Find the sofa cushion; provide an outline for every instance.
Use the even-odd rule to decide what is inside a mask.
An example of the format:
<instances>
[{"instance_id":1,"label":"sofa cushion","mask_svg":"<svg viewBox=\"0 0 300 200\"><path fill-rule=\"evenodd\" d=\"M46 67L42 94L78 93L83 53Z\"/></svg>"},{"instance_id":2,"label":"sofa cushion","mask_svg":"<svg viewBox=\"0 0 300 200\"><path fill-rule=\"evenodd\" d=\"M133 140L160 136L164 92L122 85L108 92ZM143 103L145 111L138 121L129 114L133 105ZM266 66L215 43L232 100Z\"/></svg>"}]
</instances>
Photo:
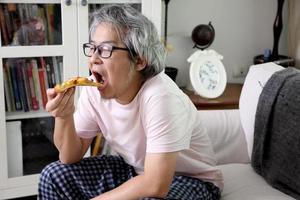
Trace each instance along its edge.
<instances>
[{"instance_id":1,"label":"sofa cushion","mask_svg":"<svg viewBox=\"0 0 300 200\"><path fill-rule=\"evenodd\" d=\"M274 72L284 69L284 68L276 64L270 62L270 63L255 65L251 66L247 75L245 79L243 87L241 93L239 104L241 123L246 137L248 153L250 158L252 153L253 144L254 126L256 110L259 97L262 91L262 89L265 84Z\"/></svg>"},{"instance_id":2,"label":"sofa cushion","mask_svg":"<svg viewBox=\"0 0 300 200\"><path fill-rule=\"evenodd\" d=\"M223 174L224 178L224 187L221 200L293 200L295 199L271 187L262 177L255 173L250 164L239 164L227 164L219 166Z\"/></svg>"},{"instance_id":3,"label":"sofa cushion","mask_svg":"<svg viewBox=\"0 0 300 200\"><path fill-rule=\"evenodd\" d=\"M242 127L241 126L239 112L236 108L232 110L205 110L199 111L199 120L201 120L205 126L207 130L208 136L210 137L213 147L214 151L216 155L218 164L233 163L249 163L250 160L247 153L246 142Z\"/></svg>"}]
</instances>

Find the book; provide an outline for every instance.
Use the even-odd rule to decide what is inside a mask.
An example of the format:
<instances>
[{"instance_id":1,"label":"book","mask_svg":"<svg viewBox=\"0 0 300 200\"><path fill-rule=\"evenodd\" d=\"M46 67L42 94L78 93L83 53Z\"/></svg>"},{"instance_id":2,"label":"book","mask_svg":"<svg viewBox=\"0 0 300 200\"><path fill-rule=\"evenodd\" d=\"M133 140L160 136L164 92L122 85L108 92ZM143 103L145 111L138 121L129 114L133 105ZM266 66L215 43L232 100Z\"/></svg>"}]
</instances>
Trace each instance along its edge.
<instances>
[{"instance_id":1,"label":"book","mask_svg":"<svg viewBox=\"0 0 300 200\"><path fill-rule=\"evenodd\" d=\"M31 93L30 89L29 80L27 72L27 61L23 64L25 65L21 68L22 70L23 79L24 81L25 91L27 99L29 110L33 110L33 107L31 99Z\"/></svg>"},{"instance_id":2,"label":"book","mask_svg":"<svg viewBox=\"0 0 300 200\"><path fill-rule=\"evenodd\" d=\"M45 62L47 75L47 79L49 88L53 88L55 85L55 78L53 70L52 61L52 59L51 61L48 57ZM51 62L51 63L49 62L50 60Z\"/></svg>"},{"instance_id":3,"label":"book","mask_svg":"<svg viewBox=\"0 0 300 200\"><path fill-rule=\"evenodd\" d=\"M53 55L52 60L53 68L55 80L55 84L63 82L61 80L59 65L57 58L54 56Z\"/></svg>"},{"instance_id":4,"label":"book","mask_svg":"<svg viewBox=\"0 0 300 200\"><path fill-rule=\"evenodd\" d=\"M54 27L54 4L47 4L46 7L46 13L47 25L48 35L47 33L48 39L48 44L50 44L50 45L54 44L54 30L55 32Z\"/></svg>"},{"instance_id":5,"label":"book","mask_svg":"<svg viewBox=\"0 0 300 200\"><path fill-rule=\"evenodd\" d=\"M0 21L1 33L2 45L7 46L9 43L8 33L7 30L5 17L4 12L3 6L0 3Z\"/></svg>"},{"instance_id":6,"label":"book","mask_svg":"<svg viewBox=\"0 0 300 200\"><path fill-rule=\"evenodd\" d=\"M10 69L10 73L12 82L13 94L15 102L15 105L16 111L21 111L22 109L22 105L21 98L19 92L17 74L17 65L15 60L11 60L9 65Z\"/></svg>"},{"instance_id":7,"label":"book","mask_svg":"<svg viewBox=\"0 0 300 200\"><path fill-rule=\"evenodd\" d=\"M29 62L27 64L27 72L29 85L30 91L31 101L32 109L34 110L38 110L39 108L39 103L36 96L35 87L34 82L32 65L29 60Z\"/></svg>"},{"instance_id":8,"label":"book","mask_svg":"<svg viewBox=\"0 0 300 200\"><path fill-rule=\"evenodd\" d=\"M30 60L32 67L32 72L34 84L34 88L36 96L39 106L40 109L43 108L43 103L41 91L40 86L40 82L39 78L38 67L37 60L33 58Z\"/></svg>"},{"instance_id":9,"label":"book","mask_svg":"<svg viewBox=\"0 0 300 200\"><path fill-rule=\"evenodd\" d=\"M12 32L12 39L11 41L13 45L14 43L14 39L15 39L14 37L16 32L17 32L20 25L20 19L17 11L17 7L16 3L8 3L7 6L10 17L11 24L8 26L11 26Z\"/></svg>"},{"instance_id":10,"label":"book","mask_svg":"<svg viewBox=\"0 0 300 200\"><path fill-rule=\"evenodd\" d=\"M44 109L45 109L47 101L47 97L46 90L47 89L46 82L44 81L48 80L44 77L46 77L46 70L44 66L43 60L39 58L40 62L38 66L38 71L40 87L41 94L42 100L42 104Z\"/></svg>"},{"instance_id":11,"label":"book","mask_svg":"<svg viewBox=\"0 0 300 200\"><path fill-rule=\"evenodd\" d=\"M41 19L43 26L44 24L44 29L45 41L44 45L48 45L48 28L46 24L47 24L46 13L46 11L44 10L46 10L44 6L39 5L38 8L37 14L37 18Z\"/></svg>"},{"instance_id":12,"label":"book","mask_svg":"<svg viewBox=\"0 0 300 200\"><path fill-rule=\"evenodd\" d=\"M14 110L12 103L14 104L13 96L12 95L9 85L10 85L9 80L10 80L9 75L10 77L9 72L7 68L8 68L6 63L4 62L3 70L4 86L5 99L6 105L6 110L9 112L15 111Z\"/></svg>"},{"instance_id":13,"label":"book","mask_svg":"<svg viewBox=\"0 0 300 200\"><path fill-rule=\"evenodd\" d=\"M29 110L29 106L27 100L26 87L25 89L24 77L22 68L27 66L24 59L17 59L16 62L17 62L17 66L15 66L16 71L17 75L18 92L19 92L23 111L28 112Z\"/></svg>"},{"instance_id":14,"label":"book","mask_svg":"<svg viewBox=\"0 0 300 200\"><path fill-rule=\"evenodd\" d=\"M48 89L49 87L48 79L47 75L46 64L44 57L40 57L39 59L40 67L44 69L43 72L44 70L44 76L45 88Z\"/></svg>"},{"instance_id":15,"label":"book","mask_svg":"<svg viewBox=\"0 0 300 200\"><path fill-rule=\"evenodd\" d=\"M11 74L10 70L11 72L9 65L6 63L9 61L5 61L4 64L5 69L7 73L8 85L11 97L11 103L12 111L16 111L15 105L15 101L14 96L12 82Z\"/></svg>"},{"instance_id":16,"label":"book","mask_svg":"<svg viewBox=\"0 0 300 200\"><path fill-rule=\"evenodd\" d=\"M3 4L3 10L5 21L6 28L7 32L8 44L10 44L13 38L13 27L11 25L12 23L10 15L8 10L8 6L5 4Z\"/></svg>"}]
</instances>

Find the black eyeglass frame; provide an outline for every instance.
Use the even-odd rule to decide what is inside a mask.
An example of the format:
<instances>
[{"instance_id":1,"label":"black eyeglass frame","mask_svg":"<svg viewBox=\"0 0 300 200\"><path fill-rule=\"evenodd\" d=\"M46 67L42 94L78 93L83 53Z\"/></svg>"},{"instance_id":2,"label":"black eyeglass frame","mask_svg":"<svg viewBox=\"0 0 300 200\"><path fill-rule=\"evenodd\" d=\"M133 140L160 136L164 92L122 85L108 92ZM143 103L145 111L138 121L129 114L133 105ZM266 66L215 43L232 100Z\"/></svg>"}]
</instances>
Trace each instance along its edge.
<instances>
[{"instance_id":1,"label":"black eyeglass frame","mask_svg":"<svg viewBox=\"0 0 300 200\"><path fill-rule=\"evenodd\" d=\"M99 56L102 58L110 58L112 54L113 51L116 50L122 50L130 52L128 48L121 47L117 47L109 44L104 44L96 45L89 43L84 43L83 46L83 52L85 56L90 57L97 51ZM103 47L109 47L112 49L105 49L105 51L110 51L109 55L107 56L102 56L103 49L100 48ZM90 46L91 47L95 48L94 49L92 54L90 55L86 53L85 49L89 48L91 50Z\"/></svg>"}]
</instances>

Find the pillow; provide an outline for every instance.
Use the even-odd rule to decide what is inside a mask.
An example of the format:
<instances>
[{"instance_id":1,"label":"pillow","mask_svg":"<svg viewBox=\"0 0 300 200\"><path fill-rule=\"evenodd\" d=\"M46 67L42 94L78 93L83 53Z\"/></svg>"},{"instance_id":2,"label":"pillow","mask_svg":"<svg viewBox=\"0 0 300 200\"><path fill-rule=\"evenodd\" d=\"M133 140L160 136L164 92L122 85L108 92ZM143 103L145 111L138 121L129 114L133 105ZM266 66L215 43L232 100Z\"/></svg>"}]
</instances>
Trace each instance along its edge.
<instances>
[{"instance_id":1,"label":"pillow","mask_svg":"<svg viewBox=\"0 0 300 200\"><path fill-rule=\"evenodd\" d=\"M259 97L266 82L267 82L274 72L284 69L284 68L274 63L270 62L271 63L267 63L256 65L251 66L247 75L245 79L240 98L239 102L239 106L241 122L244 131L247 144L247 148L250 159L252 154L253 143L254 125L255 119L256 109Z\"/></svg>"},{"instance_id":2,"label":"pillow","mask_svg":"<svg viewBox=\"0 0 300 200\"><path fill-rule=\"evenodd\" d=\"M213 147L217 160L217 164L238 163L249 163L250 160L247 153L245 135L243 134L243 130L241 126L239 112L236 108L232 110L205 110L199 111L199 118L203 123L207 130L208 135L211 140Z\"/></svg>"}]
</instances>

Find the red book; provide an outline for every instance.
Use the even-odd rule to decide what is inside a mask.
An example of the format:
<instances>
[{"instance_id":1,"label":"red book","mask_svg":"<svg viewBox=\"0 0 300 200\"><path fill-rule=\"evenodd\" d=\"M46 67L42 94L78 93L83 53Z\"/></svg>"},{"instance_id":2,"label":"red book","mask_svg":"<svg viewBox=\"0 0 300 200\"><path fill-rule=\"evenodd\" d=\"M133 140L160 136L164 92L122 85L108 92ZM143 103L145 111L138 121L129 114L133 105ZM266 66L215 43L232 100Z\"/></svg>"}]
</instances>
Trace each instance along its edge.
<instances>
[{"instance_id":1,"label":"red book","mask_svg":"<svg viewBox=\"0 0 300 200\"><path fill-rule=\"evenodd\" d=\"M38 71L40 85L40 89L42 98L42 103L44 108L46 107L47 99L46 89L45 78L45 68L39 68Z\"/></svg>"},{"instance_id":2,"label":"red book","mask_svg":"<svg viewBox=\"0 0 300 200\"><path fill-rule=\"evenodd\" d=\"M30 62L29 64L28 62L27 67L27 72L29 84L31 100L31 103L33 110L38 110L39 108L39 103L36 96L35 88L33 74L33 68Z\"/></svg>"}]
</instances>

